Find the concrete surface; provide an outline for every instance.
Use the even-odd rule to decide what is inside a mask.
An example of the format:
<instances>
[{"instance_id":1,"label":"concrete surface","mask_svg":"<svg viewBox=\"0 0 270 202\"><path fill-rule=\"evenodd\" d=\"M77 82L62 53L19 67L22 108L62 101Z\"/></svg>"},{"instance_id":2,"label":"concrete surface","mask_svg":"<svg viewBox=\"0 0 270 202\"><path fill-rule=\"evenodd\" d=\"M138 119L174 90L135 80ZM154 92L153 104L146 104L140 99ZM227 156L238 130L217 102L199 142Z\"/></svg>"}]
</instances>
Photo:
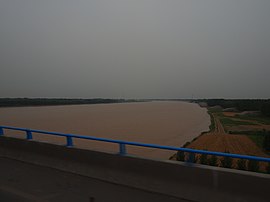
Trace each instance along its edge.
<instances>
[{"instance_id":1,"label":"concrete surface","mask_svg":"<svg viewBox=\"0 0 270 202\"><path fill-rule=\"evenodd\" d=\"M205 166L171 161L157 161L113 154L91 151L44 143L4 137L0 137L0 157L6 159L6 168L1 173L9 172L10 177L14 173L22 173L14 179L15 183L10 184L6 183L7 188L28 192L27 190L20 190L19 187L27 187L29 184L29 190L32 190L31 185L33 186L36 179L40 179L40 193L51 196L55 194L59 202L64 198L67 192L67 199L71 199L77 195L84 197L82 201L86 200L91 201L89 197L100 198L99 201L106 201L108 197L112 201L160 201L196 201L200 202L233 201L241 202L248 201L252 202L261 201L269 201L268 194L268 187L270 187L270 179L269 175L236 170ZM22 168L13 172L11 168L18 167L10 162L8 164L7 159L16 159L34 167L28 168L23 172L19 172ZM40 175L32 175L31 171L43 170ZM56 194L46 187L51 187L58 190ZM56 180L52 185L45 181ZM24 179L21 185L17 179ZM73 176L70 182L67 175ZM35 181L26 181L27 177ZM74 188L73 184L77 187L78 191ZM48 170L54 170L53 174ZM119 196L124 198L119 200Z\"/></svg>"},{"instance_id":2,"label":"concrete surface","mask_svg":"<svg viewBox=\"0 0 270 202\"><path fill-rule=\"evenodd\" d=\"M154 201L161 202L165 201L172 202L182 201L176 198L157 193L154 193L129 187L106 182L87 177L65 172L50 168L31 164L5 158L0 158L1 165L0 168L0 202L24 202L28 201L30 202L35 201L70 202L99 202L106 201L124 202L129 201L133 202L146 201Z\"/></svg>"}]
</instances>

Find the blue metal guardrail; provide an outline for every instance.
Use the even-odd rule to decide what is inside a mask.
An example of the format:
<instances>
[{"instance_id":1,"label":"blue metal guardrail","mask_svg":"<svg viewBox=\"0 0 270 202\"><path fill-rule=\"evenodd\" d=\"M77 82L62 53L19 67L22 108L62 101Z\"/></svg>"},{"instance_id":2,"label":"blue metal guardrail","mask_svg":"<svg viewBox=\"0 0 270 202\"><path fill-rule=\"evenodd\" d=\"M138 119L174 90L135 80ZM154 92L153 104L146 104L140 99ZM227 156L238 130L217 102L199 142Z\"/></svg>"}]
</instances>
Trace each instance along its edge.
<instances>
[{"instance_id":1,"label":"blue metal guardrail","mask_svg":"<svg viewBox=\"0 0 270 202\"><path fill-rule=\"evenodd\" d=\"M4 136L4 129L22 131L26 132L26 139L29 140L33 139L33 137L32 133L37 133L50 135L66 137L66 146L68 147L72 147L73 145L73 138L84 139L112 143L119 144L119 154L121 155L125 155L127 154L126 145L130 145L140 147L154 148L158 149L169 150L186 152L196 154L202 154L211 155L234 158L252 160L266 162L270 162L270 158L251 156L226 153L209 151L199 150L186 148L182 148L167 146L158 145L154 144L149 144L134 142L125 141L108 139L104 138L100 138L89 136L85 136L73 134L68 134L55 132L51 132L39 130L30 129L13 127L7 126L0 126L0 136Z\"/></svg>"}]
</instances>

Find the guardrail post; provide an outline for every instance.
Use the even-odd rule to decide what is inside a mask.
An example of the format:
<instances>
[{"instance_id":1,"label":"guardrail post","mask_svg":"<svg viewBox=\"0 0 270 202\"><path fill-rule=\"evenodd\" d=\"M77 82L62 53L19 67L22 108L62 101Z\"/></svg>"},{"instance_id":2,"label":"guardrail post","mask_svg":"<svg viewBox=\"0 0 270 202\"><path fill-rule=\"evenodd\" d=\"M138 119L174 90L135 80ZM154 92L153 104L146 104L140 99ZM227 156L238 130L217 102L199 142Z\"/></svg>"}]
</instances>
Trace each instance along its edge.
<instances>
[{"instance_id":1,"label":"guardrail post","mask_svg":"<svg viewBox=\"0 0 270 202\"><path fill-rule=\"evenodd\" d=\"M0 136L3 136L4 135L4 131L2 127L0 127Z\"/></svg>"},{"instance_id":2,"label":"guardrail post","mask_svg":"<svg viewBox=\"0 0 270 202\"><path fill-rule=\"evenodd\" d=\"M195 154L190 152L188 155L188 157L187 162L190 163L194 163L195 161Z\"/></svg>"},{"instance_id":3,"label":"guardrail post","mask_svg":"<svg viewBox=\"0 0 270 202\"><path fill-rule=\"evenodd\" d=\"M123 156L126 155L126 148L125 144L121 143L119 143L119 154Z\"/></svg>"},{"instance_id":4,"label":"guardrail post","mask_svg":"<svg viewBox=\"0 0 270 202\"><path fill-rule=\"evenodd\" d=\"M29 140L33 139L32 134L32 132L28 130L26 131L27 139L28 140Z\"/></svg>"},{"instance_id":5,"label":"guardrail post","mask_svg":"<svg viewBox=\"0 0 270 202\"><path fill-rule=\"evenodd\" d=\"M68 136L66 136L66 140L67 142L66 146L68 147L72 147L73 146L73 142L72 137Z\"/></svg>"}]
</instances>

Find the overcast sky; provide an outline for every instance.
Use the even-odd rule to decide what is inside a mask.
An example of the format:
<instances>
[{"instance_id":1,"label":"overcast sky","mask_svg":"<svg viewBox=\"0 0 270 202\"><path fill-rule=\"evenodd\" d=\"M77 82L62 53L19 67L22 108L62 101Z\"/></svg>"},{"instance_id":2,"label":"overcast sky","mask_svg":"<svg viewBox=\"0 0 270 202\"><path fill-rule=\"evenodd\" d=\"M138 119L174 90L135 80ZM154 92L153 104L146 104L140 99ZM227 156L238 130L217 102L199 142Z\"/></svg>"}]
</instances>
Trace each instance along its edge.
<instances>
[{"instance_id":1,"label":"overcast sky","mask_svg":"<svg viewBox=\"0 0 270 202\"><path fill-rule=\"evenodd\" d=\"M0 0L0 97L68 97L91 98L95 97L112 98L188 98L192 97L197 98L270 98L270 0L111 0Z\"/></svg>"}]
</instances>

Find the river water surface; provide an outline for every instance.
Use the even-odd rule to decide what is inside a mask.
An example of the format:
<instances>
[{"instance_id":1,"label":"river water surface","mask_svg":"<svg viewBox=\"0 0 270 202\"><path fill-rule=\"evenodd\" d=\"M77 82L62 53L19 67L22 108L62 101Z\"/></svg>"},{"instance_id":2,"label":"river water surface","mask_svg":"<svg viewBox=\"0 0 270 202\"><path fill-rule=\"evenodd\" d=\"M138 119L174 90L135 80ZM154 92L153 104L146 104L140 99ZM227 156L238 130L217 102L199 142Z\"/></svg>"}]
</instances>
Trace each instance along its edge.
<instances>
[{"instance_id":1,"label":"river water surface","mask_svg":"<svg viewBox=\"0 0 270 202\"><path fill-rule=\"evenodd\" d=\"M84 105L53 106L31 107L20 107L0 108L0 125L4 125L18 127L68 133L131 141L179 147L196 137L203 131L207 131L210 124L210 118L205 108L201 108L196 104L184 102L163 101L161 102L148 102L132 103L110 104ZM137 148L133 146L127 146L128 154L160 159L167 159L176 152L153 149ZM95 150L118 153L118 145L110 143L102 143L85 140L74 140L75 146ZM58 144L65 144L65 139L61 137L56 137L33 133L34 140L51 142ZM21 138L25 137L24 133L5 130L5 133L10 136Z\"/></svg>"}]
</instances>

